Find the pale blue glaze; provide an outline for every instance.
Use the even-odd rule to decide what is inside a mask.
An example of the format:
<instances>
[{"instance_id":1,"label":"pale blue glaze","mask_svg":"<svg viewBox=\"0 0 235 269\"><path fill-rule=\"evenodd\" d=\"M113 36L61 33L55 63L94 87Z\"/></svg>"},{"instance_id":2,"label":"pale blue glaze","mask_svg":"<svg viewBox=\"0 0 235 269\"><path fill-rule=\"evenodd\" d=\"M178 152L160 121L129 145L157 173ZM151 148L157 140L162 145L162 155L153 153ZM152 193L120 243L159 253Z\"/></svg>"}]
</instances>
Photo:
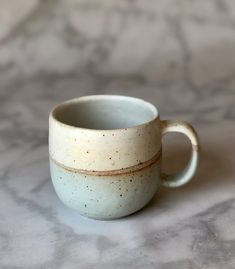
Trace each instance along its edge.
<instances>
[{"instance_id":1,"label":"pale blue glaze","mask_svg":"<svg viewBox=\"0 0 235 269\"><path fill-rule=\"evenodd\" d=\"M153 197L156 192L160 182L160 161L139 171L122 175L102 176L87 175L69 171L50 160L50 165L52 181L59 198L69 207L79 211L80 214L91 218L100 219L111 219L118 218L129 215L139 210L147 204Z\"/></svg>"}]
</instances>

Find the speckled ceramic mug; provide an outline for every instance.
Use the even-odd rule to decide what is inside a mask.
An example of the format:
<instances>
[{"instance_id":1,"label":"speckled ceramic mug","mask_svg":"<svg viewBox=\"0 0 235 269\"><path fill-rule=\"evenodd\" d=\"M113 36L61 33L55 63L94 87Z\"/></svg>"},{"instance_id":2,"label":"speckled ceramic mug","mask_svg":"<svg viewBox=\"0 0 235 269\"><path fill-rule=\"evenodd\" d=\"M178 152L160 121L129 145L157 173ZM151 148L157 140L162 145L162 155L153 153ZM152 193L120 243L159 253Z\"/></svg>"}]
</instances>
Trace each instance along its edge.
<instances>
[{"instance_id":1,"label":"speckled ceramic mug","mask_svg":"<svg viewBox=\"0 0 235 269\"><path fill-rule=\"evenodd\" d=\"M97 95L78 98L67 101L57 106L51 113L49 119L49 148L51 177L57 194L64 204L78 211L81 215L98 219L111 219L123 217L138 211L152 199L160 185L171 187L178 187L188 182L195 173L198 162L198 139L194 130L188 123L177 121L160 120L158 111L153 105L140 99L125 96L105 95ZM173 175L161 174L161 160L162 136L169 132L179 132L184 134L190 139L192 146L192 154L188 166L180 173Z\"/></svg>"}]
</instances>

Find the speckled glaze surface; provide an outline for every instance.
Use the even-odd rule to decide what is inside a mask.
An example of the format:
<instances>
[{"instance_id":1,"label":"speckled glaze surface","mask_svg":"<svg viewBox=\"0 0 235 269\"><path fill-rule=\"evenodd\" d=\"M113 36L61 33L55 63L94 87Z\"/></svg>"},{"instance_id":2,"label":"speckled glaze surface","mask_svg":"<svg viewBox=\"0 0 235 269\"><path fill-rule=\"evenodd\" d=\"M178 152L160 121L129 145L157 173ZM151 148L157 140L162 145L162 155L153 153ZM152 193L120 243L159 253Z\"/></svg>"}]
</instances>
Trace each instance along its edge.
<instances>
[{"instance_id":1,"label":"speckled glaze surface","mask_svg":"<svg viewBox=\"0 0 235 269\"><path fill-rule=\"evenodd\" d=\"M101 219L114 219L129 215L141 209L152 199L160 184L169 187L176 187L187 183L193 176L196 170L198 162L198 138L193 128L188 123L177 121L161 121L157 109L151 104L140 99L126 96L104 95L82 97L67 101L55 108L51 113L49 119L49 146L51 175L54 187L60 199L68 206L76 210L82 215L92 218ZM175 175L168 175L161 173L161 139L164 134L169 132L181 132L189 138L192 144L192 157L187 167L181 172Z\"/></svg>"},{"instance_id":2,"label":"speckled glaze surface","mask_svg":"<svg viewBox=\"0 0 235 269\"><path fill-rule=\"evenodd\" d=\"M89 175L83 174L78 172L76 173L69 171L58 165L51 160L50 165L52 180L54 186L57 194L62 201L69 207L79 211L81 215L97 219L110 219L119 218L128 215L137 211L147 204L155 194L160 183L160 166L158 162L151 165L138 171L116 175L105 176Z\"/></svg>"},{"instance_id":3,"label":"speckled glaze surface","mask_svg":"<svg viewBox=\"0 0 235 269\"><path fill-rule=\"evenodd\" d=\"M140 164L153 158L159 152L161 145L160 140L161 134L158 113L152 105L140 99L122 96L97 95L95 96L87 96L70 100L56 107L49 119L50 129L49 145L50 155L53 159L67 167L77 169L88 171L107 171L123 169ZM74 116L74 113L81 117L79 126L72 126L69 118ZM74 108L81 106L81 111ZM69 123L63 125L63 120ZM63 116L68 113L68 117ZM55 119L59 117L59 121ZM71 108L72 111L67 111ZM72 120L76 122L76 119ZM111 126L105 126L106 124Z\"/></svg>"}]
</instances>

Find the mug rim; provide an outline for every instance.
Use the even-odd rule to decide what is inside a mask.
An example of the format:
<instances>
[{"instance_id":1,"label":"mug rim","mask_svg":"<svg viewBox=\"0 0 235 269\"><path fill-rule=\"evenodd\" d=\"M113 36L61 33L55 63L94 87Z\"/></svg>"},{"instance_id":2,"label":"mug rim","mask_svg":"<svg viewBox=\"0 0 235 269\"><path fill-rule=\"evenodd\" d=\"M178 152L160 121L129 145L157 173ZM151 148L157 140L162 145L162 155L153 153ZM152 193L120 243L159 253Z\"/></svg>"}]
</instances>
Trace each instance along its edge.
<instances>
[{"instance_id":1,"label":"mug rim","mask_svg":"<svg viewBox=\"0 0 235 269\"><path fill-rule=\"evenodd\" d=\"M124 95L115 95L109 94L107 95L99 94L97 95L90 95L78 97L73 98L60 103L53 108L50 113L49 117L50 121L51 119L60 125L64 127L76 130L83 130L95 132L113 132L123 130L128 130L144 126L150 124L158 119L159 119L159 112L156 106L155 106L151 103L141 98ZM97 129L87 128L76 126L71 125L59 120L56 116L55 114L60 110L71 105L72 104L80 103L91 100L95 100L100 100L123 99L132 101L137 102L141 104L146 106L148 109L152 111L154 115L152 119L143 123L123 128L107 129Z\"/></svg>"}]
</instances>

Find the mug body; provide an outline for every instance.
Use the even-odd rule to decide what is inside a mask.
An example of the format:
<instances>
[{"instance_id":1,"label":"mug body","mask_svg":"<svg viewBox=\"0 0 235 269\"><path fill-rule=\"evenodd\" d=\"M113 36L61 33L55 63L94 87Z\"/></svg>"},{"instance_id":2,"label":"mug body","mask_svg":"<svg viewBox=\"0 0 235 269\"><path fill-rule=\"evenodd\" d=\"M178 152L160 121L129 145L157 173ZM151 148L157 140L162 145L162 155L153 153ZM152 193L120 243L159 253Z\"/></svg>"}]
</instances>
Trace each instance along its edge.
<instances>
[{"instance_id":1,"label":"mug body","mask_svg":"<svg viewBox=\"0 0 235 269\"><path fill-rule=\"evenodd\" d=\"M160 182L161 146L161 132L158 111L153 105L140 99L124 96L102 95L77 98L66 102L56 107L51 113L49 120L49 147L51 176L56 192L61 200L68 206L79 211L81 215L98 219L113 219L129 215L139 210L147 204L155 194Z\"/></svg>"}]
</instances>

